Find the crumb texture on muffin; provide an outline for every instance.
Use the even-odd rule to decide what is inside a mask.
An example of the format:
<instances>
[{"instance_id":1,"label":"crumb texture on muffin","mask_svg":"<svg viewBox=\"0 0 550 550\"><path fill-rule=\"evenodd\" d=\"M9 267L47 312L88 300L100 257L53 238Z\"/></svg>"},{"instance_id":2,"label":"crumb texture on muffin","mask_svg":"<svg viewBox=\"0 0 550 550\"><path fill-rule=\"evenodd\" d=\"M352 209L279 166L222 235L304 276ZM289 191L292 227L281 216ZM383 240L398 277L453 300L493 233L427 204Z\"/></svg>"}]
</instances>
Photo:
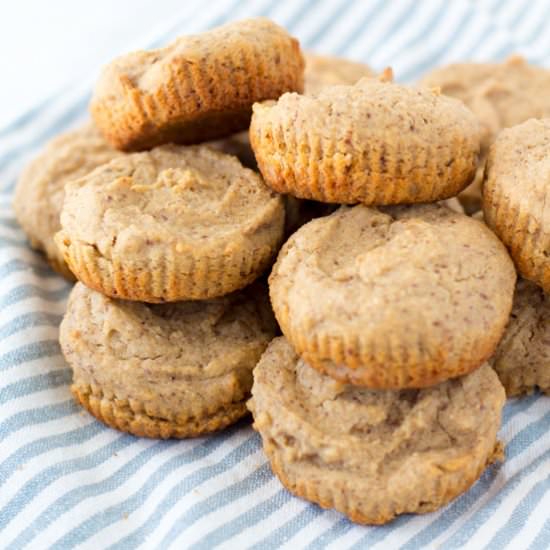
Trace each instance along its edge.
<instances>
[{"instance_id":1,"label":"crumb texture on muffin","mask_svg":"<svg viewBox=\"0 0 550 550\"><path fill-rule=\"evenodd\" d=\"M357 522L377 524L388 522L398 514L430 512L442 506L466 490L476 481L487 465L503 455L496 437L505 400L504 390L493 370L486 364L470 374L426 389L394 391L378 391L342 384L312 369L299 358L284 338L277 338L271 343L254 371L253 397L248 405L253 414L255 428L262 437L264 449L275 473L292 493L329 508L334 508Z\"/></svg>"},{"instance_id":2,"label":"crumb texture on muffin","mask_svg":"<svg viewBox=\"0 0 550 550\"><path fill-rule=\"evenodd\" d=\"M270 294L274 310L283 332L301 356L312 366L340 380L376 388L423 387L465 374L479 366L492 355L502 335L510 313L516 277L514 267L503 245L484 224L439 205L400 206L376 209L360 206L342 207L330 216L315 220L299 229L283 246L270 277Z\"/></svg>"},{"instance_id":3,"label":"crumb texture on muffin","mask_svg":"<svg viewBox=\"0 0 550 550\"><path fill-rule=\"evenodd\" d=\"M502 63L457 63L438 68L427 74L419 83L423 86L429 87L438 86L443 94L459 99L475 114L481 125L481 153L480 164L473 183L461 193L460 199L469 214L481 210L481 191L485 164L489 148L501 130L522 123L531 118L542 118L550 116L550 98L547 93L550 86L550 70L531 65L523 58L517 55L511 57Z\"/></svg>"},{"instance_id":4,"label":"crumb texture on muffin","mask_svg":"<svg viewBox=\"0 0 550 550\"><path fill-rule=\"evenodd\" d=\"M165 304L147 304L111 299L78 283L71 292L67 312L60 327L60 342L65 357L73 371L72 391L80 402L94 415L115 428L150 437L186 437L222 428L245 414L245 405L252 383L252 370L277 329L271 310L265 285L256 283L245 290L214 300Z\"/></svg>"},{"instance_id":5,"label":"crumb texture on muffin","mask_svg":"<svg viewBox=\"0 0 550 550\"><path fill-rule=\"evenodd\" d=\"M538 388L543 392L550 395L550 300L545 292L535 284L520 278L517 284L514 299L514 303L510 319L503 337L491 361L491 365L496 371L509 397L529 394Z\"/></svg>"},{"instance_id":6,"label":"crumb texture on muffin","mask_svg":"<svg viewBox=\"0 0 550 550\"><path fill-rule=\"evenodd\" d=\"M344 84L352 85L364 77L373 77L375 74L370 67L364 64L339 57L320 55L310 52L305 52L304 91L305 94L316 94L328 86Z\"/></svg>"},{"instance_id":7,"label":"crumb texture on muffin","mask_svg":"<svg viewBox=\"0 0 550 550\"><path fill-rule=\"evenodd\" d=\"M98 126L112 145L123 150L139 150L170 142L192 144L225 136L248 128L253 102L276 98L286 91L302 91L304 63L298 41L276 24L265 18L254 18L227 24L200 34L180 37L168 46L156 50L135 52L119 57L105 67L96 86L90 109Z\"/></svg>"},{"instance_id":8,"label":"crumb texture on muffin","mask_svg":"<svg viewBox=\"0 0 550 550\"><path fill-rule=\"evenodd\" d=\"M149 302L212 298L242 288L254 280L267 268L278 249L282 237L284 224L284 209L282 198L267 188L256 173L243 167L237 159L202 146L187 147L170 145L156 148L149 152L129 154L68 185L61 219L62 229L55 238L67 262L77 277L87 285L110 296Z\"/></svg>"},{"instance_id":9,"label":"crumb texture on muffin","mask_svg":"<svg viewBox=\"0 0 550 550\"><path fill-rule=\"evenodd\" d=\"M267 184L277 191L308 199L345 204L363 203L369 205L377 205L428 202L449 198L460 192L473 178L477 165L479 150L479 124L473 114L460 102L432 91L411 88L371 78L363 78L354 86L331 86L312 96L287 93L276 101L255 104L250 130L251 143L261 172Z\"/></svg>"},{"instance_id":10,"label":"crumb texture on muffin","mask_svg":"<svg viewBox=\"0 0 550 550\"><path fill-rule=\"evenodd\" d=\"M532 119L524 123L502 131L491 148L486 169L486 178L483 191L483 210L486 223L491 227L509 250L519 272L524 277L540 285L546 292L550 292L550 222L547 209L549 193L548 182L550 178L550 118L538 120Z\"/></svg>"}]
</instances>

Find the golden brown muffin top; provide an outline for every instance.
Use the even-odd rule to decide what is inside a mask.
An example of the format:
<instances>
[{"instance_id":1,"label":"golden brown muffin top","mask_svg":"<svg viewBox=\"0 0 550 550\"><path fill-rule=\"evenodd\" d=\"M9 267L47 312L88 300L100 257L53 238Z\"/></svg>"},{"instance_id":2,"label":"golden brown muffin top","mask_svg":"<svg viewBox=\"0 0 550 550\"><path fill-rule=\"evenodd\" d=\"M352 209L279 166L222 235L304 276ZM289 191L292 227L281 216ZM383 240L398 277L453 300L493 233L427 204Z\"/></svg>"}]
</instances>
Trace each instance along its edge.
<instances>
[{"instance_id":1,"label":"golden brown muffin top","mask_svg":"<svg viewBox=\"0 0 550 550\"><path fill-rule=\"evenodd\" d=\"M274 230L272 221L280 218L280 227L283 220L283 200L265 186L258 174L243 167L236 158L199 146L189 147L169 145L156 148L148 152L129 154L106 165L68 186L62 216L63 233L71 239L95 246L104 257L128 255L128 261L137 256L153 256L167 247L173 247L177 253L183 254L187 248L200 248L206 255L209 250L222 251L226 248L242 246L248 239L261 238L264 234Z\"/></svg>"},{"instance_id":2,"label":"golden brown muffin top","mask_svg":"<svg viewBox=\"0 0 550 550\"><path fill-rule=\"evenodd\" d=\"M510 313L516 276L513 264L501 242L484 224L438 205L419 205L407 207L368 208L363 206L342 207L332 215L312 221L298 230L283 246L270 277L270 292L274 310L283 331L307 361L337 378L374 387L395 387L397 383L413 387L426 386L475 368L492 354L502 334Z\"/></svg>"}]
</instances>

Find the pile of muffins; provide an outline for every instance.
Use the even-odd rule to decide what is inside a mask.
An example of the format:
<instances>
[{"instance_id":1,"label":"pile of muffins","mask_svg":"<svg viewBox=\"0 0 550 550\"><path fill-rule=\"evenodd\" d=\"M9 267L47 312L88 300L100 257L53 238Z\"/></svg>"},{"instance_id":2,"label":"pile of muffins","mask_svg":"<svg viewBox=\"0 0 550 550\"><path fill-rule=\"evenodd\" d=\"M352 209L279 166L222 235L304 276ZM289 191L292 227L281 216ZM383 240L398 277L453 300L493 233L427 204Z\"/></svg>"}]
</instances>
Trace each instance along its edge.
<instances>
[{"instance_id":1,"label":"pile of muffins","mask_svg":"<svg viewBox=\"0 0 550 550\"><path fill-rule=\"evenodd\" d=\"M14 200L15 212L32 245L43 252L53 267L75 283L60 330L60 344L73 373L72 391L80 404L109 426L143 437L186 438L221 430L251 412L274 472L291 492L363 523L380 525L403 513L433 511L465 491L504 450L497 438L505 397L550 388L550 218L546 217L546 182L550 180L550 120L531 119L550 116L550 102L538 97L550 74L517 58L495 65L460 64L435 71L414 88L395 84L390 69L377 76L364 64L301 53L298 42L270 20L259 18L232 23L199 35L182 37L163 49L132 53L114 60L102 73L90 105L93 122L54 139L20 176Z\"/></svg>"}]
</instances>

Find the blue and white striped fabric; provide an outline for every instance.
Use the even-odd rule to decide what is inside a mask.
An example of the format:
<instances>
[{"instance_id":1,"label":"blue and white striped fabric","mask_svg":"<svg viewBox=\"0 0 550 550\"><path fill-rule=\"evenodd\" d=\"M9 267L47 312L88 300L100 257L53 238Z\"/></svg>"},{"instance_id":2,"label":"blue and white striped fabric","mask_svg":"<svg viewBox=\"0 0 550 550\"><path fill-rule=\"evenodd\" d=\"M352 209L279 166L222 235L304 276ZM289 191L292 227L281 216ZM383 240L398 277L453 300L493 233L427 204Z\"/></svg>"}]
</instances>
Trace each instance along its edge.
<instances>
[{"instance_id":1,"label":"blue and white striped fabric","mask_svg":"<svg viewBox=\"0 0 550 550\"><path fill-rule=\"evenodd\" d=\"M0 491L0 546L4 548L200 548L392 548L547 548L550 544L550 398L535 396L512 401L506 406L501 436L508 450L505 464L488 469L473 489L439 512L424 516L406 516L385 527L368 528L354 525L333 511L326 511L289 495L272 475L261 450L260 440L245 422L216 436L180 442L141 440L106 428L73 404L68 387L71 375L57 345L57 330L70 286L49 270L42 257L30 250L14 219L10 203L15 180L22 167L49 138L83 120L94 74L89 80L44 101L0 133ZM413 81L431 67L459 59L492 60L517 52L542 65L550 65L549 3L544 0L518 2L447 0L348 1L344 0L311 2L292 0L243 2L224 0L205 4L202 10L186 8L167 23L164 32L129 48L157 46L180 34L203 30L229 20L251 15L266 15L287 27L309 49L364 60L379 70L391 64L398 80Z\"/></svg>"}]
</instances>

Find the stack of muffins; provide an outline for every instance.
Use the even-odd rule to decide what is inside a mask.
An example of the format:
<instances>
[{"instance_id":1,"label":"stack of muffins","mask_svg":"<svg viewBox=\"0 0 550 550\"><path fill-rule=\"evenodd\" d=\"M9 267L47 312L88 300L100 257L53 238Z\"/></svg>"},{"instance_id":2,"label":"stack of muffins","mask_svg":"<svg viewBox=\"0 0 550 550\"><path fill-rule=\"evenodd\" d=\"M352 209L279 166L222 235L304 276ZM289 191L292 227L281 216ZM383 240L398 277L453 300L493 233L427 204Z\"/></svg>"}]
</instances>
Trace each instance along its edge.
<instances>
[{"instance_id":1,"label":"stack of muffins","mask_svg":"<svg viewBox=\"0 0 550 550\"><path fill-rule=\"evenodd\" d=\"M185 438L222 429L251 411L274 471L291 492L364 523L385 523L400 513L433 511L467 489L503 451L496 438L506 393L494 369L514 374L502 377L510 394L532 390L545 376L535 376L515 387L520 367L513 351L522 345L524 323L509 322L517 273L504 245L487 225L464 214L455 198L478 176L484 135L478 119L461 101L442 95L438 89L394 85L390 69L376 78L365 65L306 55L304 92L304 59L297 41L267 19L254 19L229 24L201 35L182 37L164 49L129 54L113 61L102 73L90 106L94 123L55 139L22 175L16 191L15 210L34 247L44 251L54 269L77 280L60 331L61 348L74 373L72 389L77 401L106 424L139 436ZM506 162L511 146L525 136L520 132L489 155L485 217L511 251L523 275L543 285L549 280L543 259L532 269L532 258L544 256L544 238L518 240L511 219L522 219L528 235L544 224L544 207L534 222L505 188L519 177ZM549 132L524 152L526 163L539 160ZM538 292L524 280L531 299L517 300L513 310L524 311ZM263 276L274 263L268 286Z\"/></svg>"},{"instance_id":2,"label":"stack of muffins","mask_svg":"<svg viewBox=\"0 0 550 550\"><path fill-rule=\"evenodd\" d=\"M197 143L248 128L252 103L278 97L286 91L302 91L304 61L297 41L269 20L259 19L230 24L198 36L184 37L156 52L137 52L117 59L103 71L90 106L95 123L56 139L22 176L16 193L15 208L34 245L43 249L55 268L77 278L60 331L61 348L74 373L72 390L77 400L101 421L121 430L144 437L189 437L222 429L247 414L246 404L252 384L252 370L278 329L269 304L266 281L256 281L271 265L282 243L285 219L284 198L267 188L258 174L242 165L237 158ZM29 204L29 194L45 197Z\"/></svg>"},{"instance_id":3,"label":"stack of muffins","mask_svg":"<svg viewBox=\"0 0 550 550\"><path fill-rule=\"evenodd\" d=\"M250 407L274 471L291 491L325 507L334 507L360 523L385 523L399 513L433 511L468 488L502 451L496 439L505 395L497 376L486 362L495 351L510 315L516 274L503 243L480 222L435 203L459 193L475 176L480 144L479 123L460 102L440 95L437 90L405 88L384 80L366 79L351 87L335 86L311 98L287 93L274 105L256 105L249 133L263 177L272 188L304 198L348 204L331 215L305 224L284 244L270 277L271 303L285 338L274 339L256 367Z\"/></svg>"}]
</instances>

